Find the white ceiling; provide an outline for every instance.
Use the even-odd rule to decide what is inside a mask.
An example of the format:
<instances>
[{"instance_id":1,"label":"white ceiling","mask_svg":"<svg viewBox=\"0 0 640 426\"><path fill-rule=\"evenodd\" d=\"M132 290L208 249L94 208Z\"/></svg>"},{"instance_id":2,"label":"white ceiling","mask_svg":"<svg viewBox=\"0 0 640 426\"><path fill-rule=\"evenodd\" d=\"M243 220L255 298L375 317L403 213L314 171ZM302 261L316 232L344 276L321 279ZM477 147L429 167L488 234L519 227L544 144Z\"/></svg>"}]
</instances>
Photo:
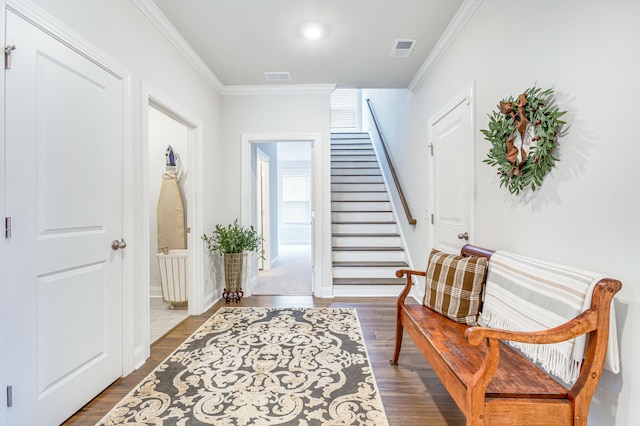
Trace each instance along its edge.
<instances>
[{"instance_id":1,"label":"white ceiling","mask_svg":"<svg viewBox=\"0 0 640 426\"><path fill-rule=\"evenodd\" d=\"M224 85L309 84L336 84L340 87L373 88L407 88L462 4L464 0L180 0L153 0L161 11ZM391 58L390 53L396 39L418 39L410 58ZM318 40L307 40L300 35L300 27L310 21L319 23L327 28L327 36ZM288 82L267 82L263 72L291 72L292 80Z\"/></svg>"}]
</instances>

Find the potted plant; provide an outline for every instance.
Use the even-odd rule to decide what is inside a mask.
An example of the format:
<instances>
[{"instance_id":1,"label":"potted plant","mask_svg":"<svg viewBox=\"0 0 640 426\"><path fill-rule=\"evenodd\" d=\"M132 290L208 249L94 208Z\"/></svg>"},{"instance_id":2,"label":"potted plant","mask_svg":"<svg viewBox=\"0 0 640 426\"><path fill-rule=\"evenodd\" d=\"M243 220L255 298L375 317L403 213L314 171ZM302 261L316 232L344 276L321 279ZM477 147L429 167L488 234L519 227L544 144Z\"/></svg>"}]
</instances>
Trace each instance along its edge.
<instances>
[{"instance_id":1,"label":"potted plant","mask_svg":"<svg viewBox=\"0 0 640 426\"><path fill-rule=\"evenodd\" d=\"M263 239L252 226L246 227L239 225L237 218L233 223L224 227L218 224L210 236L205 234L201 237L206 244L208 250L211 254L217 253L223 256L225 277L225 288L223 296L228 304L231 299L235 299L237 303L245 293L241 289L243 261L243 255L244 251L260 253Z\"/></svg>"}]
</instances>

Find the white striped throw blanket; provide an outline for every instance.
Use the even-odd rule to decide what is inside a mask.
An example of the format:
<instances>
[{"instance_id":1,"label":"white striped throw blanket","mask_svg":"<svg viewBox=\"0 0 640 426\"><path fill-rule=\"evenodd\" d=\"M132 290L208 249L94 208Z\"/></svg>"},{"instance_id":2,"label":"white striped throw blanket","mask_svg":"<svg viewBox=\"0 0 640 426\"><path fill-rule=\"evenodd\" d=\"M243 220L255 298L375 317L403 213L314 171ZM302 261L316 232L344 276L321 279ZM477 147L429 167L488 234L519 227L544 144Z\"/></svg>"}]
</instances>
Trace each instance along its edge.
<instances>
[{"instance_id":1,"label":"white striped throw blanket","mask_svg":"<svg viewBox=\"0 0 640 426\"><path fill-rule=\"evenodd\" d=\"M551 328L565 323L590 307L592 292L595 285L603 276L591 272L526 257L503 251L496 251L490 259L486 281L483 308L477 323L483 326L514 331L537 331ZM539 365L548 373L557 377L569 385L574 384L579 374L584 354L586 335L557 344L528 344L517 342L507 342ZM619 372L619 358L614 309L611 304L611 314L609 344L605 368L615 373Z\"/></svg>"}]
</instances>

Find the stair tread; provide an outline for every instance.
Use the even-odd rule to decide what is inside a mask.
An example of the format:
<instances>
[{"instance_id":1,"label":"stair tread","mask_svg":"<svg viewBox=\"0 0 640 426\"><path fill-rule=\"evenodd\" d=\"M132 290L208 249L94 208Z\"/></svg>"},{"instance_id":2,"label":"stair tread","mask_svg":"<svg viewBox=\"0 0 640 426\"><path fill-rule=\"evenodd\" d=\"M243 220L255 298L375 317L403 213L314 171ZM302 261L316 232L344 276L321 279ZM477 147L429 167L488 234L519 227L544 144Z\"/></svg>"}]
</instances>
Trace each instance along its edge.
<instances>
[{"instance_id":1,"label":"stair tread","mask_svg":"<svg viewBox=\"0 0 640 426\"><path fill-rule=\"evenodd\" d=\"M331 190L332 193L385 193L388 191L384 190Z\"/></svg>"},{"instance_id":2,"label":"stair tread","mask_svg":"<svg viewBox=\"0 0 640 426\"><path fill-rule=\"evenodd\" d=\"M401 267L408 266L407 262L401 261L333 261L332 263L334 267L397 267Z\"/></svg>"},{"instance_id":3,"label":"stair tread","mask_svg":"<svg viewBox=\"0 0 640 426\"><path fill-rule=\"evenodd\" d=\"M334 251L404 251L403 247L393 247L377 246L373 247L367 246L368 247L354 246L347 246L343 247L335 246L331 249Z\"/></svg>"},{"instance_id":4,"label":"stair tread","mask_svg":"<svg viewBox=\"0 0 640 426\"><path fill-rule=\"evenodd\" d=\"M332 224L343 225L365 224L367 225L384 224L382 225L396 224L396 222L392 220L388 220L390 221L369 221L365 222L359 221L332 221Z\"/></svg>"},{"instance_id":5,"label":"stair tread","mask_svg":"<svg viewBox=\"0 0 640 426\"><path fill-rule=\"evenodd\" d=\"M398 285L402 286L407 282L403 279L393 278L333 278L333 284L336 285Z\"/></svg>"},{"instance_id":6,"label":"stair tread","mask_svg":"<svg viewBox=\"0 0 640 426\"><path fill-rule=\"evenodd\" d=\"M392 210L341 210L333 210L330 212L335 213L392 213ZM371 223L369 222L364 222L367 223Z\"/></svg>"},{"instance_id":7,"label":"stair tread","mask_svg":"<svg viewBox=\"0 0 640 426\"><path fill-rule=\"evenodd\" d=\"M357 177L361 176L372 177L380 177L383 175L380 173L373 173L369 174L365 173L336 173L332 172L331 175L333 177ZM345 168L341 169L337 168L333 170L350 170ZM362 168L361 168L357 170L362 170Z\"/></svg>"},{"instance_id":8,"label":"stair tread","mask_svg":"<svg viewBox=\"0 0 640 426\"><path fill-rule=\"evenodd\" d=\"M396 233L333 233L332 235L335 237L399 237L400 235Z\"/></svg>"}]
</instances>

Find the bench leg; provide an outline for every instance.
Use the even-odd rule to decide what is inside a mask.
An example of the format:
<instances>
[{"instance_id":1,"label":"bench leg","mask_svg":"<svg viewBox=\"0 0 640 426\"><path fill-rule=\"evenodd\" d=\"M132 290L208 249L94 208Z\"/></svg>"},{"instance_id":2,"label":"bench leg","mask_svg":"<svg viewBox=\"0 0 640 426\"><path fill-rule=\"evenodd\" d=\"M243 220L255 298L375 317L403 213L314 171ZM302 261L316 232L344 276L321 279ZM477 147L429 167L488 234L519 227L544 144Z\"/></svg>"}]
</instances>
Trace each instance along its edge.
<instances>
[{"instance_id":1,"label":"bench leg","mask_svg":"<svg viewBox=\"0 0 640 426\"><path fill-rule=\"evenodd\" d=\"M397 323L395 344L394 355L392 359L390 362L391 365L398 365L398 361L402 344L403 334L403 327L398 317Z\"/></svg>"}]
</instances>

